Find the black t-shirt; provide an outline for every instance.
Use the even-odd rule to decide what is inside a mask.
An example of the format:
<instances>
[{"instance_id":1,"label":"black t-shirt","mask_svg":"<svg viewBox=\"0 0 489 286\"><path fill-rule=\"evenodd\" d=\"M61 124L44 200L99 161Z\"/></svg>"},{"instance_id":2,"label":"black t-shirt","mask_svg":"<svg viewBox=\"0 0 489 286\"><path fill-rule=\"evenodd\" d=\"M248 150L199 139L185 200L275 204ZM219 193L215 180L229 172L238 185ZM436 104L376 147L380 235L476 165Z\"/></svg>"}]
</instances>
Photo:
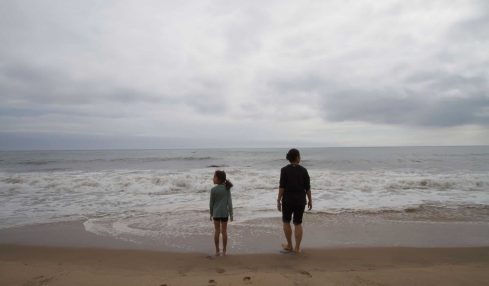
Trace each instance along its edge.
<instances>
[{"instance_id":1,"label":"black t-shirt","mask_svg":"<svg viewBox=\"0 0 489 286\"><path fill-rule=\"evenodd\" d=\"M306 192L310 190L310 178L307 169L299 165L289 164L281 169L280 182L279 188L285 188L283 199L284 203L306 203Z\"/></svg>"}]
</instances>

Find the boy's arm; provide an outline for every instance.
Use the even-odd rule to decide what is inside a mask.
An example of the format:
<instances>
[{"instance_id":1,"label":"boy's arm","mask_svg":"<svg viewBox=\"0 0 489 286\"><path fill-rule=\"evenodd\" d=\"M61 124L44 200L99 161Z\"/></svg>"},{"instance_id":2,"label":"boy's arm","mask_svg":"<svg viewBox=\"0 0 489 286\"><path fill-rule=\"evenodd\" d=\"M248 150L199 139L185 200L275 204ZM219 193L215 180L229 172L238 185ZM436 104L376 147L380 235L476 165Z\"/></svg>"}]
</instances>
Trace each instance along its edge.
<instances>
[{"instance_id":1,"label":"boy's arm","mask_svg":"<svg viewBox=\"0 0 489 286\"><path fill-rule=\"evenodd\" d=\"M281 169L280 179L279 184L279 190L277 200L277 208L281 213L282 208L281 206L283 197L285 190L286 180L286 176L284 170L285 169Z\"/></svg>"},{"instance_id":2,"label":"boy's arm","mask_svg":"<svg viewBox=\"0 0 489 286\"><path fill-rule=\"evenodd\" d=\"M279 189L277 201L277 207L278 211L281 211L281 206L283 195L285 191L285 188L279 187Z\"/></svg>"},{"instance_id":3,"label":"boy's arm","mask_svg":"<svg viewBox=\"0 0 489 286\"><path fill-rule=\"evenodd\" d=\"M310 181L310 177L306 169L306 193L308 201L307 205L309 210L313 209L312 208L312 199L311 190Z\"/></svg>"},{"instance_id":4,"label":"boy's arm","mask_svg":"<svg viewBox=\"0 0 489 286\"><path fill-rule=\"evenodd\" d=\"M308 209L311 210L312 208L312 201L311 190L309 189L306 193L308 201L307 206L308 204Z\"/></svg>"}]
</instances>

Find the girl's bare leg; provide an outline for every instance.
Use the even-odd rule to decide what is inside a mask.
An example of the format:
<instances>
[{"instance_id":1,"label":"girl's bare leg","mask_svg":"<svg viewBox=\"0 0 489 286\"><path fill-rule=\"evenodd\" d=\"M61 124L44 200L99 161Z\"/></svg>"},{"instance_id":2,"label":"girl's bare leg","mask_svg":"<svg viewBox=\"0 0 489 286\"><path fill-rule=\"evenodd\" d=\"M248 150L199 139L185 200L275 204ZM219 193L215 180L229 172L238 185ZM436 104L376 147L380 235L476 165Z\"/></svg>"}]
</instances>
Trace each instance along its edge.
<instances>
[{"instance_id":1,"label":"girl's bare leg","mask_svg":"<svg viewBox=\"0 0 489 286\"><path fill-rule=\"evenodd\" d=\"M221 230L223 238L223 255L226 255L227 247L227 222L222 222L221 225Z\"/></svg>"},{"instance_id":2,"label":"girl's bare leg","mask_svg":"<svg viewBox=\"0 0 489 286\"><path fill-rule=\"evenodd\" d=\"M219 242L219 237L221 230L220 225L220 221L218 221L214 220L215 231L214 234L214 239L216 252L216 256L218 256L220 255Z\"/></svg>"}]
</instances>

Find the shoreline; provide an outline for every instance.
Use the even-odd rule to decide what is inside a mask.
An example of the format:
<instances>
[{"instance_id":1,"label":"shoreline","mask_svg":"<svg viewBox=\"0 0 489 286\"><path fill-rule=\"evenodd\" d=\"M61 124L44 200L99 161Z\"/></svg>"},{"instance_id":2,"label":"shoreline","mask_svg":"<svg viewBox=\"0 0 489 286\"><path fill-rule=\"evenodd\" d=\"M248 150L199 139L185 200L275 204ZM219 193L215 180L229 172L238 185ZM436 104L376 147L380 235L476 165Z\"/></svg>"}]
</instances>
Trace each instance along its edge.
<instances>
[{"instance_id":1,"label":"shoreline","mask_svg":"<svg viewBox=\"0 0 489 286\"><path fill-rule=\"evenodd\" d=\"M285 254L243 254L220 257L209 256L199 253L176 253L160 251L102 249L90 248L42 247L34 246L0 245L0 285L7 285L191 285L380 285L484 285L489 279L489 247L435 248L380 247L358 248L305 249L302 255Z\"/></svg>"},{"instance_id":2,"label":"shoreline","mask_svg":"<svg viewBox=\"0 0 489 286\"><path fill-rule=\"evenodd\" d=\"M308 216L304 224L304 235L302 248L326 249L340 248L409 247L435 248L444 247L489 247L489 223L483 222L436 222L391 220L379 217L363 216L346 216L316 217ZM57 247L115 249L161 251L183 253L213 253L212 224L207 224L208 233L183 236L169 234L159 237L122 237L99 235L86 230L84 224L84 220L37 224L10 228L0 229L0 245L15 245ZM229 235L228 250L230 254L265 254L276 253L284 239L281 225L280 218L270 218L238 223L229 223L228 228Z\"/></svg>"}]
</instances>

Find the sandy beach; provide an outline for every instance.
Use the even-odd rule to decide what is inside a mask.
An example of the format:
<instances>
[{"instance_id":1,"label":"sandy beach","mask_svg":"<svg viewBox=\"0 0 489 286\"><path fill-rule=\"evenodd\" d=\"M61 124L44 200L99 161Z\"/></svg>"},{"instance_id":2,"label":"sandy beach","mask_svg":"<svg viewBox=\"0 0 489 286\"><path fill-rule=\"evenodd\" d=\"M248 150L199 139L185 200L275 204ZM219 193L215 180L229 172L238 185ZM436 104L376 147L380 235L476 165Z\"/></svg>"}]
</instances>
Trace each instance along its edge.
<instances>
[{"instance_id":1,"label":"sandy beach","mask_svg":"<svg viewBox=\"0 0 489 286\"><path fill-rule=\"evenodd\" d=\"M489 248L482 239L479 247L470 244L486 235L486 228L474 224L472 229L460 224L431 223L427 225L383 224L376 227L369 226L370 232L366 232L357 224L348 225L342 219L340 228L329 225L329 240L334 242L341 239L351 242L362 240L368 245L339 246L335 244L323 244L327 237L311 221L307 226L307 242L301 255L279 253L279 243L282 238L278 230L274 236L250 233L245 240L251 250L254 244L260 244L263 248L255 248L252 254L240 252L240 248L235 248L231 255L224 257L213 257L210 237L195 237L182 243L200 244L202 251L190 252L172 248L162 243L157 245L132 243L114 238L99 236L84 230L82 221L34 225L0 230L0 285L221 285L484 285L489 279ZM424 247L392 246L388 241L409 241L413 244L422 243ZM464 234L457 237L457 228ZM385 238L378 247L379 237Z\"/></svg>"},{"instance_id":2,"label":"sandy beach","mask_svg":"<svg viewBox=\"0 0 489 286\"><path fill-rule=\"evenodd\" d=\"M485 285L489 279L489 247L465 248L347 248L325 249L306 249L302 255L280 254L233 255L225 257L215 257L197 253L179 253L135 250L115 250L88 248L61 248L28 246L0 245L0 285L197 285Z\"/></svg>"}]
</instances>

